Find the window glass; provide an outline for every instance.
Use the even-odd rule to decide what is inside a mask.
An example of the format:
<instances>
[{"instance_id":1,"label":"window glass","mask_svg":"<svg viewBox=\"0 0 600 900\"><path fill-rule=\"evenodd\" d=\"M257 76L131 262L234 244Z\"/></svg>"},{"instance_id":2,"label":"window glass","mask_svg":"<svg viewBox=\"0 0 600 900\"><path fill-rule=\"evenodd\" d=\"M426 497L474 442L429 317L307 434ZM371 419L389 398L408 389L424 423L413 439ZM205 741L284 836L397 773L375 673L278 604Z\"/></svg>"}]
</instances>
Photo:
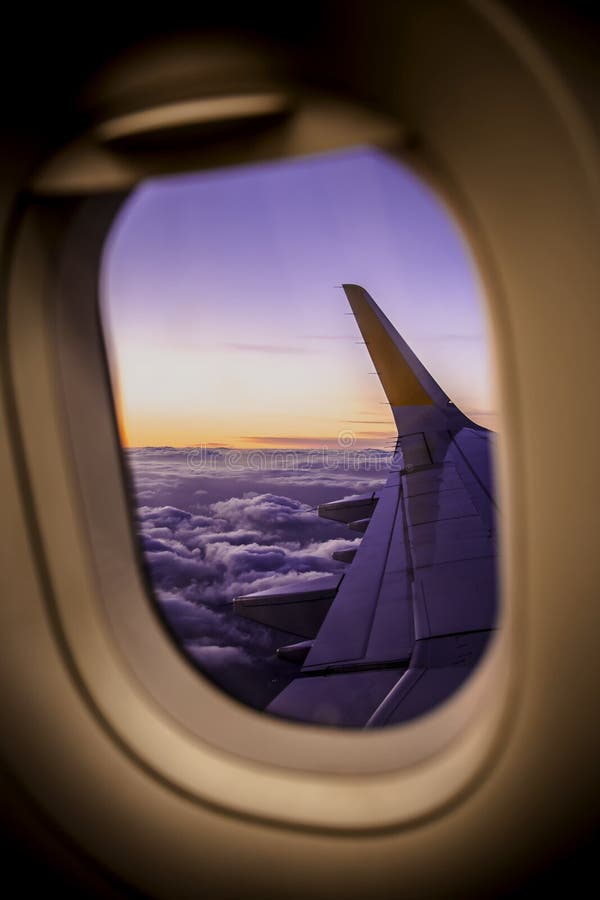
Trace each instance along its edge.
<instances>
[{"instance_id":1,"label":"window glass","mask_svg":"<svg viewBox=\"0 0 600 900\"><path fill-rule=\"evenodd\" d=\"M388 554L383 570L374 550L360 563L364 591L348 594L358 609L371 596L369 618L343 619L339 633L349 629L372 649L309 670L310 655L335 605L358 571L356 551L374 531L374 509L360 508L355 525L318 514L319 505L378 492L376 512L381 519L398 434L391 409L341 283L362 284L456 407L480 426L496 427L482 299L475 268L454 221L430 189L407 168L375 149L361 148L323 156L159 179L143 183L126 202L106 242L102 271L101 313L109 354L115 409L130 481L134 520L154 601L170 632L192 664L239 701L258 709L309 722L355 727L395 724L444 699L458 683L450 667L474 652L472 634L492 628L493 616L467 629L463 657L452 631L419 631L419 616L436 614L432 574L415 595L415 559L403 562L387 521ZM453 456L430 460L452 480L442 504L437 497L429 520L407 496L416 486L401 488L396 513L404 519L406 547L442 518L447 523L431 539L437 548L424 568L437 572L448 537L450 500L471 529L489 539L494 525L481 510L482 467L461 468ZM449 686L400 716L372 716L399 681L435 665ZM378 632L403 627L411 632L395 653L377 651ZM466 458L487 435L476 428L462 432L460 454ZM237 603L236 599L267 592L280 599ZM411 571L409 579L393 588L392 573ZM483 559L492 551L482 538L477 546ZM479 477L475 497L463 485ZM455 587L449 587L451 603L459 603ZM302 602L293 592L312 591Z\"/></svg>"}]
</instances>

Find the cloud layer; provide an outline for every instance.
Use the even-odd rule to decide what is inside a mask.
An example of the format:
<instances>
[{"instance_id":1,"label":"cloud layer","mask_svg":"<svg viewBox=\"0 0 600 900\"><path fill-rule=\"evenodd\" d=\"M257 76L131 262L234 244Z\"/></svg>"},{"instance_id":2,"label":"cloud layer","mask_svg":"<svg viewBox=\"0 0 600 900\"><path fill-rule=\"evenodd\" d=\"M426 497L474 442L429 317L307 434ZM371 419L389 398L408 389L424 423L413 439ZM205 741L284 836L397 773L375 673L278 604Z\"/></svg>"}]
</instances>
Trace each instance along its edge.
<instances>
[{"instance_id":1,"label":"cloud layer","mask_svg":"<svg viewBox=\"0 0 600 900\"><path fill-rule=\"evenodd\" d=\"M295 667L276 658L274 649L291 639L287 634L278 633L233 614L232 599L243 594L310 580L345 568L330 557L335 550L349 548L359 541L344 526L318 518L315 505L376 487L385 480L389 456L375 451L327 463L326 457L300 451L292 467L287 452L265 451L261 461L252 450L232 457L224 447L205 451L200 466L197 452L167 448L145 448L127 451L137 509L138 531L150 580L163 617L185 652L211 678L242 701L262 709L295 674Z\"/></svg>"}]
</instances>

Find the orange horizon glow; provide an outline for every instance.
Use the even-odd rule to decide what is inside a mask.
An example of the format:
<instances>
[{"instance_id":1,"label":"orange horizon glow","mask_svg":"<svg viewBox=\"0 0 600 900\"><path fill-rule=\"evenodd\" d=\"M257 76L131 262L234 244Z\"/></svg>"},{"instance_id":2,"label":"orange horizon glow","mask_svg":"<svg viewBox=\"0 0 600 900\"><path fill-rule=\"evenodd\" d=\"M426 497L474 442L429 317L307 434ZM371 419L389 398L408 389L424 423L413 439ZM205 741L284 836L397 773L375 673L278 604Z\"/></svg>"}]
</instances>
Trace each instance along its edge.
<instances>
[{"instance_id":1,"label":"orange horizon glow","mask_svg":"<svg viewBox=\"0 0 600 900\"><path fill-rule=\"evenodd\" d=\"M306 432L307 436L298 436L297 429L285 430L280 419L274 418L270 423L277 433L272 435L242 434L205 428L201 437L197 426L169 421L161 422L155 417L144 418L134 411L128 412L124 406L122 397L115 392L114 397L116 423L122 447L132 449L153 446L169 446L177 448L200 447L212 448L223 447L235 449L294 449L298 450L311 448L344 449L363 449L367 447L384 447L397 436L392 416L389 417L389 427L378 427L388 425L380 419L370 422L363 419L360 423L363 427L359 428L353 426L358 423L340 421L337 431L318 422L312 423L313 429ZM364 428L371 423L374 428Z\"/></svg>"},{"instance_id":2,"label":"orange horizon glow","mask_svg":"<svg viewBox=\"0 0 600 900\"><path fill-rule=\"evenodd\" d=\"M331 427L321 428L316 422L314 431L308 431L306 436L300 437L292 431L286 432L281 427L281 421L276 420L271 424L281 432L276 435L245 435L208 429L200 439L197 428L183 425L177 427L171 422L162 423L151 417L147 420L141 419L134 411L128 415L123 410L122 401L115 396L115 417L121 444L124 448L131 449L153 446L170 446L176 448L202 447L211 448L223 447L246 450L259 449L282 449L299 450L312 448L343 449L364 449L369 448L388 449L398 435L391 414L388 428L355 428L353 422L340 422L338 431L333 433ZM464 409L465 414L475 422L493 431L497 431L498 419L496 413ZM366 421L361 419L361 424L383 425L381 420Z\"/></svg>"}]
</instances>

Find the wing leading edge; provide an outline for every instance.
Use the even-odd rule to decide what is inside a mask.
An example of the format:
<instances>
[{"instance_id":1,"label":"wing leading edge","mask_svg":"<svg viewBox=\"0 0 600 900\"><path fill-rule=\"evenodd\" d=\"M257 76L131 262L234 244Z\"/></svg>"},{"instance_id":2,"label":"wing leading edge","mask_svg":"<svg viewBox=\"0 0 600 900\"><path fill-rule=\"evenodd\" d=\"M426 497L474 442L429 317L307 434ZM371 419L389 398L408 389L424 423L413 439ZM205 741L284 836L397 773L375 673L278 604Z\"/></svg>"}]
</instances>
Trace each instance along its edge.
<instances>
[{"instance_id":1,"label":"wing leading edge","mask_svg":"<svg viewBox=\"0 0 600 900\"><path fill-rule=\"evenodd\" d=\"M427 711L451 695L466 680L483 653L495 624L497 604L495 510L490 467L490 432L472 422L453 405L363 287L348 284L343 287L392 410L399 433L387 483L375 493L319 506L319 516L344 522L364 535L358 549L341 558L349 564L343 576L334 575L307 591L245 596L234 600L236 612L304 638L279 650L282 657L299 663L298 676L271 702L267 711L288 718L315 723L353 727L376 727L403 722Z\"/></svg>"}]
</instances>

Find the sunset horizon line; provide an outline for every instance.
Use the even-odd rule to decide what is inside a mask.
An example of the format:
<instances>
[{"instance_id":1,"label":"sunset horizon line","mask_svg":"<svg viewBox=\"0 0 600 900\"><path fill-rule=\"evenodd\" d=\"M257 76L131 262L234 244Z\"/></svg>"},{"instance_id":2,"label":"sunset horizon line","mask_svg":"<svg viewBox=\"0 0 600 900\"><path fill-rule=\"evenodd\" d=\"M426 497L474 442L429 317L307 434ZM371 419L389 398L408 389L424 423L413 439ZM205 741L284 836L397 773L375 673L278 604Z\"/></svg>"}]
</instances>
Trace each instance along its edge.
<instances>
[{"instance_id":1,"label":"sunset horizon line","mask_svg":"<svg viewBox=\"0 0 600 900\"><path fill-rule=\"evenodd\" d=\"M157 448L168 448L176 450L181 449L201 449L246 450L250 451L271 450L306 450L315 449L342 450L387 449L369 443L368 439L357 438L356 441L345 445L336 438L315 440L307 439L302 441L271 443L238 444L225 442L161 443L123 443L122 447L127 450ZM393 441L396 436L396 432L391 432L381 439Z\"/></svg>"}]
</instances>

